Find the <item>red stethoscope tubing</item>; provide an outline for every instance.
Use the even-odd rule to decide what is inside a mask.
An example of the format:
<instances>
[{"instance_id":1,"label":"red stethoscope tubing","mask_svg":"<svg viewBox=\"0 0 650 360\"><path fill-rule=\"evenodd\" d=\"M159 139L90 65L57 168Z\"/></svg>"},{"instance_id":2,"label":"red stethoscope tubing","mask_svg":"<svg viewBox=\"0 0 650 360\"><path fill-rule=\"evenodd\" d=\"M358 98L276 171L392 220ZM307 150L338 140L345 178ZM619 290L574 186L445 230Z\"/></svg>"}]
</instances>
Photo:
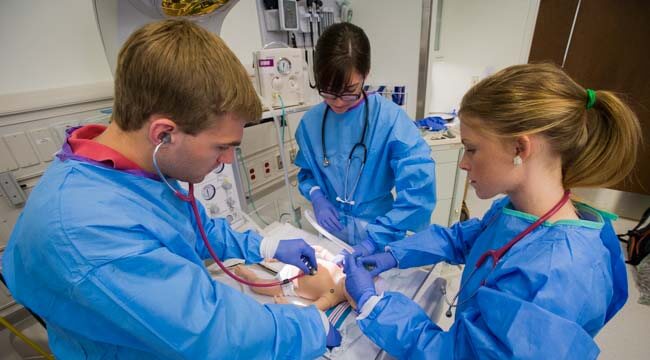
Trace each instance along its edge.
<instances>
[{"instance_id":1,"label":"red stethoscope tubing","mask_svg":"<svg viewBox=\"0 0 650 360\"><path fill-rule=\"evenodd\" d=\"M570 197L570 191L566 190L562 198L546 213L536 221L499 249L493 250L489 250L482 254L481 257L477 260L475 268L479 268L484 264L488 257L492 257L492 268L494 268L499 260L504 256L507 251L524 237L530 233L548 219L559 211L566 203Z\"/></svg>"},{"instance_id":2,"label":"red stethoscope tubing","mask_svg":"<svg viewBox=\"0 0 650 360\"><path fill-rule=\"evenodd\" d=\"M570 197L570 191L565 189L563 196L550 210L503 246L497 249L484 252L478 259L474 268L470 273L464 283L461 283L458 291L454 298L451 302L447 301L449 306L446 312L446 317L451 317L451 310L453 307L457 307L466 302L474 296L478 290L477 290L465 300L459 303L456 303L461 293L469 281L475 273L485 262L488 258L492 258L492 270L494 270L497 264L502 258L513 246L545 221L555 214L566 204ZM481 282L481 286L485 285L486 281L485 279Z\"/></svg>"},{"instance_id":3,"label":"red stethoscope tubing","mask_svg":"<svg viewBox=\"0 0 650 360\"><path fill-rule=\"evenodd\" d=\"M296 279L305 275L301 272L297 275L281 281L277 281L269 283L259 283L251 282L240 277L229 270L219 259L209 242L203 226L194 194L194 184L189 183L189 188L188 195L184 195L177 191L175 193L178 198L191 204L192 211L196 220L198 228L204 243L214 261L215 261L222 271L235 280L243 284L253 287L266 287L281 286L287 284Z\"/></svg>"}]
</instances>

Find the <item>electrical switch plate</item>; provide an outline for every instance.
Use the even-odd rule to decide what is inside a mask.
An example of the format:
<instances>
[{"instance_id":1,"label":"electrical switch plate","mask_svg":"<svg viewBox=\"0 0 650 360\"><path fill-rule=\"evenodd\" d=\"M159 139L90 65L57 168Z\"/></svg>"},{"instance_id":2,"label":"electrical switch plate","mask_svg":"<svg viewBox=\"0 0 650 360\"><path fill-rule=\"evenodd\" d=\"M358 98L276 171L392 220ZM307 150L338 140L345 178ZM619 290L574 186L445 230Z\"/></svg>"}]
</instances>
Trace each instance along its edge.
<instances>
[{"instance_id":1,"label":"electrical switch plate","mask_svg":"<svg viewBox=\"0 0 650 360\"><path fill-rule=\"evenodd\" d=\"M17 207L25 203L26 199L26 196L22 189L15 179L11 172L2 172L0 175L0 190L10 203L12 206Z\"/></svg>"},{"instance_id":2,"label":"electrical switch plate","mask_svg":"<svg viewBox=\"0 0 650 360\"><path fill-rule=\"evenodd\" d=\"M290 161L293 165L295 163L295 159L297 154L297 152L295 148L291 148L293 149L290 149Z\"/></svg>"},{"instance_id":3,"label":"electrical switch plate","mask_svg":"<svg viewBox=\"0 0 650 360\"><path fill-rule=\"evenodd\" d=\"M276 167L278 170L282 170L283 169L283 165L282 160L280 154L276 155Z\"/></svg>"},{"instance_id":4,"label":"electrical switch plate","mask_svg":"<svg viewBox=\"0 0 650 360\"><path fill-rule=\"evenodd\" d=\"M53 134L46 128L41 128L39 129L35 129L30 131L30 137L32 138L33 144L38 154L40 159L44 162L48 162L53 160L55 154L59 148Z\"/></svg>"},{"instance_id":5,"label":"electrical switch plate","mask_svg":"<svg viewBox=\"0 0 650 360\"><path fill-rule=\"evenodd\" d=\"M65 141L66 137L66 129L71 126L70 125L64 124L58 124L51 127L51 128L56 135L57 135L59 142L59 144L61 144Z\"/></svg>"},{"instance_id":6,"label":"electrical switch plate","mask_svg":"<svg viewBox=\"0 0 650 360\"><path fill-rule=\"evenodd\" d=\"M18 169L18 165L12 155L8 148L3 139L0 139L0 172L9 171Z\"/></svg>"},{"instance_id":7,"label":"electrical switch plate","mask_svg":"<svg viewBox=\"0 0 650 360\"><path fill-rule=\"evenodd\" d=\"M7 144L10 150L18 164L21 168L39 164L40 162L25 133L22 132L6 135L3 137Z\"/></svg>"}]
</instances>

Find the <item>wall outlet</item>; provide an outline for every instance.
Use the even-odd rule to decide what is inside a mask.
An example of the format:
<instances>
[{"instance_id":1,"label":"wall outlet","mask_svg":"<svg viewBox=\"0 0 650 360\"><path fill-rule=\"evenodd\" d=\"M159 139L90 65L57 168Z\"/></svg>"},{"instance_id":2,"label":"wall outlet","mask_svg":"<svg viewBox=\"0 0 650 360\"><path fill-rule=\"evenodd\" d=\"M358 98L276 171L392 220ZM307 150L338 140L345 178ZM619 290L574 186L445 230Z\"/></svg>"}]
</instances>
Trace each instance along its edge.
<instances>
[{"instance_id":1,"label":"wall outlet","mask_svg":"<svg viewBox=\"0 0 650 360\"><path fill-rule=\"evenodd\" d=\"M272 168L271 161L270 159L266 159L262 161L263 166L262 170L263 172L263 176L266 177L270 177L272 174Z\"/></svg>"},{"instance_id":2,"label":"wall outlet","mask_svg":"<svg viewBox=\"0 0 650 360\"><path fill-rule=\"evenodd\" d=\"M251 164L249 168L247 170L247 175L251 183L254 184L259 180L259 176L261 176L261 174L256 170L256 166L253 164Z\"/></svg>"}]
</instances>

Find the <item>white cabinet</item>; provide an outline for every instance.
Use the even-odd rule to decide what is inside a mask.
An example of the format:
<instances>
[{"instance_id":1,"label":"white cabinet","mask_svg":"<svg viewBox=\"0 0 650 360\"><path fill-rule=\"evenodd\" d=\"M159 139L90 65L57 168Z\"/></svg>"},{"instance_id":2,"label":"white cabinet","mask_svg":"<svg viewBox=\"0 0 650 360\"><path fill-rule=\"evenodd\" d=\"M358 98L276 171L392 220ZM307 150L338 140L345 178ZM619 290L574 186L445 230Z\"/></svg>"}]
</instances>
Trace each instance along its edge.
<instances>
[{"instance_id":1,"label":"white cabinet","mask_svg":"<svg viewBox=\"0 0 650 360\"><path fill-rule=\"evenodd\" d=\"M451 139L446 138L442 139L432 139L430 134L424 132L423 136L432 150L432 156L436 163L436 188L437 202L431 217L431 223L447 226L451 225L459 220L465 188L466 178L466 172L457 167L462 155L463 148L458 136Z\"/></svg>"}]
</instances>

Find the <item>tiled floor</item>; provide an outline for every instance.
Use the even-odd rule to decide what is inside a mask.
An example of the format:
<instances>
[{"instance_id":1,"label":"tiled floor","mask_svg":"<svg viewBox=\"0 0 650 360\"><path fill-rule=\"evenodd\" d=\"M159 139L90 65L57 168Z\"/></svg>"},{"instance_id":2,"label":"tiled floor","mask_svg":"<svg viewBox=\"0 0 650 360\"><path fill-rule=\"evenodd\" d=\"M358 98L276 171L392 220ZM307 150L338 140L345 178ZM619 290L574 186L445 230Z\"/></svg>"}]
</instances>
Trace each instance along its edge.
<instances>
[{"instance_id":1,"label":"tiled floor","mask_svg":"<svg viewBox=\"0 0 650 360\"><path fill-rule=\"evenodd\" d=\"M600 359L650 359L650 342L647 338L650 334L650 306L638 304L639 292L634 279L634 268L628 265L628 279L629 297L627 302L621 310L601 331L595 339L601 350ZM491 200L482 200L477 198L473 191L468 191L467 202L472 217L480 217L488 210L492 202ZM635 226L637 221L625 219L619 219L613 224L617 233L623 233ZM453 295L457 289L458 279L447 279L452 281L448 293ZM451 325L451 320L443 318L440 325L445 328Z\"/></svg>"}]
</instances>

